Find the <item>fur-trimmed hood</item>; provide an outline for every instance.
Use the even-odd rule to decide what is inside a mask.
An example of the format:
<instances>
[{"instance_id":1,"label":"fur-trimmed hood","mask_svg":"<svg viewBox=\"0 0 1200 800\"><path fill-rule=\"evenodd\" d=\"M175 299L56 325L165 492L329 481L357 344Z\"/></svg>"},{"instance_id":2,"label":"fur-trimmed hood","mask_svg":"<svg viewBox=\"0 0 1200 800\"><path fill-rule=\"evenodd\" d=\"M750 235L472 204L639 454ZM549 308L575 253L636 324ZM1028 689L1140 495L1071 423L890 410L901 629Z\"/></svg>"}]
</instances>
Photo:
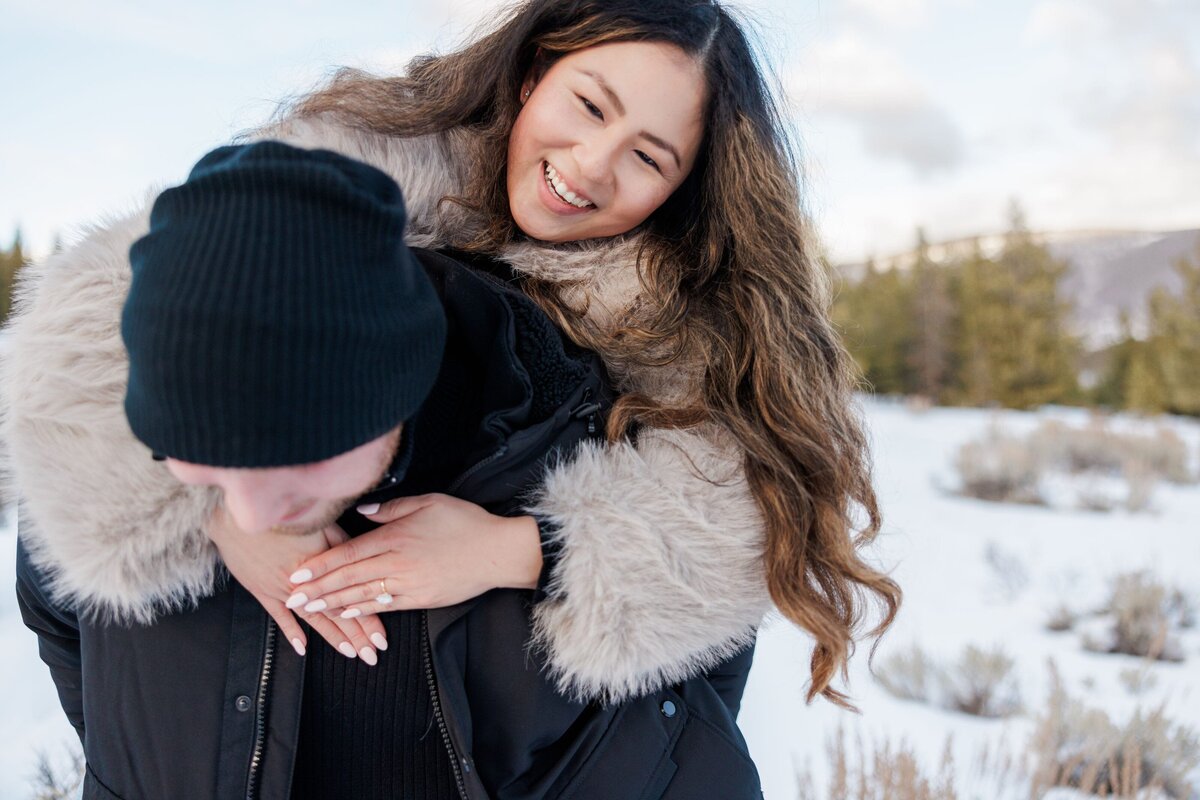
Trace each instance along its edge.
<instances>
[{"instance_id":1,"label":"fur-trimmed hood","mask_svg":"<svg viewBox=\"0 0 1200 800\"><path fill-rule=\"evenodd\" d=\"M189 606L212 591L219 557L203 530L218 497L213 490L183 486L131 435L122 410L128 363L119 333L120 312L130 282L129 246L149 229L147 207L91 228L77 245L23 271L0 377L9 490L22 504L21 534L35 561L49 573L55 600L102 619L151 621L157 614ZM762 569L762 519L745 483L737 444L712 427L685 431L643 431L636 445L588 446L550 475L530 509L552 523L560 548L550 596L534 608L535 636L564 690L580 697L618 700L698 674L747 644L770 604ZM381 168L401 183L410 217L407 239L412 246L437 247L448 240L437 200L461 189L465 131L403 139L371 134L317 119L284 121L255 135L301 146L334 150ZM517 270L551 280L568 280L588 298L588 319L598 327L617 320L637 300L636 237L558 247L523 241L500 255ZM677 368L636 369L609 363L622 388L661 397L689 390L693 381Z\"/></svg>"}]
</instances>

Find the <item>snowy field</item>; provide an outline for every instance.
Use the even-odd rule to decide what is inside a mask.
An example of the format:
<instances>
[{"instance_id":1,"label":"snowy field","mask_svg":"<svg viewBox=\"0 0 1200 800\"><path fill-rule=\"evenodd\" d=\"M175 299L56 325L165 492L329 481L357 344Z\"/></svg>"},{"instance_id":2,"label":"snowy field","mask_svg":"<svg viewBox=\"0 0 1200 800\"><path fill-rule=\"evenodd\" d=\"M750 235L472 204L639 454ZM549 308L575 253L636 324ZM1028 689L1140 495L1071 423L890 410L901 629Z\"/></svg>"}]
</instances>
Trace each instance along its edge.
<instances>
[{"instance_id":1,"label":"snowy field","mask_svg":"<svg viewBox=\"0 0 1200 800\"><path fill-rule=\"evenodd\" d=\"M965 645L1001 646L1014 658L1021 694L1029 713L1004 720L980 719L890 697L868 673L864 645L852 665L850 693L863 711L861 717L842 712L820 699L810 707L802 702L809 655L805 637L775 622L763 630L740 721L762 774L767 800L792 800L797 796L796 772L807 767L822 790L827 777L826 739L843 726L849 738L905 740L934 772L949 738L964 799L1002 800L1013 795L1014 787L1000 787L974 769L975 757L984 745L1022 751L1049 685L1047 658L1056 661L1069 692L1121 719L1138 708L1166 702L1172 720L1200 727L1200 630L1186 631L1181 640L1186 660L1179 664L1154 663L1156 686L1135 697L1121 684L1119 672L1143 664L1139 658L1085 652L1077 632L1046 632L1045 620L1060 603L1082 612L1104 601L1111 576L1142 567L1200 600L1200 487L1157 486L1150 512L1108 514L992 504L956 497L944 490L954 482L953 455L960 443L980 436L997 417L1011 432L1027 432L1048 416L1083 425L1088 413L1058 408L1034 414L951 409L915 413L899 405L873 402L866 406L875 446L876 476L886 522L874 557L890 567L907 595L900 618L878 652L876 665L915 642L941 661L956 660ZM6 686L0 724L0 799L25 800L37 751L61 752L75 737L58 708L52 683L37 657L35 638L21 624L11 589L0 591L0 672ZM985 558L989 548L1020 564L1029 581L1016 590ZM0 566L12 584L15 537L10 523L0 530ZM1194 461L1200 449L1200 423L1177 421L1171 423L1187 442Z\"/></svg>"}]
</instances>

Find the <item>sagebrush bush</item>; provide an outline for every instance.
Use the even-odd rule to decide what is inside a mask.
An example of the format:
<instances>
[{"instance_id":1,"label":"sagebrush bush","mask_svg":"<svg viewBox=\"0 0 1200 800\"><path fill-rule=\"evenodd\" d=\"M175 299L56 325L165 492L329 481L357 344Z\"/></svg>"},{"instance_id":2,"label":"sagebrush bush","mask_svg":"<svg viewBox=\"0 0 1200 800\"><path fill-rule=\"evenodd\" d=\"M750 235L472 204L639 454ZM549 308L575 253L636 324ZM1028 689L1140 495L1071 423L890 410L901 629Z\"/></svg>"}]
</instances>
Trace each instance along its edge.
<instances>
[{"instance_id":1,"label":"sagebrush bush","mask_svg":"<svg viewBox=\"0 0 1200 800\"><path fill-rule=\"evenodd\" d=\"M1175 662L1184 660L1183 651L1175 631L1194 623L1194 612L1186 596L1180 590L1167 587L1150 572L1144 570L1119 574L1113 579L1108 600L1102 611L1112 619L1105 638L1088 637L1084 643L1086 648L1098 652L1119 653Z\"/></svg>"},{"instance_id":2,"label":"sagebrush bush","mask_svg":"<svg viewBox=\"0 0 1200 800\"><path fill-rule=\"evenodd\" d=\"M1138 797L1144 790L1160 790L1172 798L1190 800L1200 788L1189 783L1189 774L1200 765L1200 735L1195 730L1167 719L1163 705L1147 711L1140 710L1123 725L1116 724L1103 710L1087 707L1067 694L1056 668L1051 664L1051 693L1043 714L1038 718L1029 748L1034 764L1031 780L1031 797L1039 797L1051 787L1072 787L1091 794L1128 798Z\"/></svg>"},{"instance_id":3,"label":"sagebrush bush","mask_svg":"<svg viewBox=\"0 0 1200 800\"><path fill-rule=\"evenodd\" d=\"M1006 550L994 541L989 541L986 547L984 557L986 562L993 572L1005 599L1010 600L1014 599L1028 587L1030 581L1029 574L1024 562L1016 552Z\"/></svg>"},{"instance_id":4,"label":"sagebrush bush","mask_svg":"<svg viewBox=\"0 0 1200 800\"><path fill-rule=\"evenodd\" d=\"M975 716L994 718L1010 716L1021 711L1021 703L1017 682L1012 672L1014 661L998 647L990 652L972 645L967 647L953 669L946 673L950 698L956 710Z\"/></svg>"},{"instance_id":5,"label":"sagebrush bush","mask_svg":"<svg viewBox=\"0 0 1200 800\"><path fill-rule=\"evenodd\" d=\"M1149 433L1121 432L1112 430L1102 417L1095 417L1083 427L1072 427L1058 420L1043 421L1030 439L1042 463L1071 473L1092 472L1125 475L1132 469L1142 469L1158 478L1175 483L1191 483L1195 480L1188 467L1188 455L1186 443L1175 431L1165 426L1159 426Z\"/></svg>"},{"instance_id":6,"label":"sagebrush bush","mask_svg":"<svg viewBox=\"0 0 1200 800\"><path fill-rule=\"evenodd\" d=\"M947 741L940 767L936 775L927 775L910 746L902 742L896 746L888 741L876 742L869 748L859 739L853 755L846 745L844 731L840 729L835 737L830 737L827 746L831 769L829 785L826 792L818 794L813 784L811 773L803 771L798 774L799 800L958 800L961 796L955 787L953 759L949 741Z\"/></svg>"},{"instance_id":7,"label":"sagebrush bush","mask_svg":"<svg viewBox=\"0 0 1200 800\"><path fill-rule=\"evenodd\" d=\"M84 760L82 752L77 748L71 748L67 753L66 762L56 767L48 753L42 752L38 753L33 782L33 793L30 800L73 800L79 796L84 776Z\"/></svg>"},{"instance_id":8,"label":"sagebrush bush","mask_svg":"<svg viewBox=\"0 0 1200 800\"><path fill-rule=\"evenodd\" d=\"M1065 602L1059 602L1057 606L1050 612L1046 622L1046 629L1053 632L1064 632L1072 629L1077 622L1078 616Z\"/></svg>"},{"instance_id":9,"label":"sagebrush bush","mask_svg":"<svg viewBox=\"0 0 1200 800\"><path fill-rule=\"evenodd\" d=\"M1009 435L998 427L992 426L982 439L965 443L957 452L955 466L962 482L961 494L988 501L1032 504L1044 504L1040 489L1041 469L1036 456L1022 439Z\"/></svg>"},{"instance_id":10,"label":"sagebrush bush","mask_svg":"<svg viewBox=\"0 0 1200 800\"><path fill-rule=\"evenodd\" d=\"M899 652L883 662L875 674L876 679L893 696L927 703L939 707L981 717L1005 717L1019 712L1021 708L1019 687L1012 671L1015 662L1000 647L989 652L972 645L967 646L957 661L949 665L939 665L915 642L910 648Z\"/></svg>"},{"instance_id":11,"label":"sagebrush bush","mask_svg":"<svg viewBox=\"0 0 1200 800\"><path fill-rule=\"evenodd\" d=\"M1048 505L1044 483L1049 473L1071 476L1075 486L1075 505L1084 510L1109 511L1119 507L1138 512L1149 508L1155 485L1161 480L1182 484L1193 483L1198 479L1189 469L1187 445L1175 431L1162 425L1149 433L1115 431L1100 417L1080 428L1055 420L1044 421L1027 436L1016 436L993 424L981 438L962 444L955 457L955 466L960 478L960 494L989 501ZM1125 488L1114 495L1114 480Z\"/></svg>"}]
</instances>

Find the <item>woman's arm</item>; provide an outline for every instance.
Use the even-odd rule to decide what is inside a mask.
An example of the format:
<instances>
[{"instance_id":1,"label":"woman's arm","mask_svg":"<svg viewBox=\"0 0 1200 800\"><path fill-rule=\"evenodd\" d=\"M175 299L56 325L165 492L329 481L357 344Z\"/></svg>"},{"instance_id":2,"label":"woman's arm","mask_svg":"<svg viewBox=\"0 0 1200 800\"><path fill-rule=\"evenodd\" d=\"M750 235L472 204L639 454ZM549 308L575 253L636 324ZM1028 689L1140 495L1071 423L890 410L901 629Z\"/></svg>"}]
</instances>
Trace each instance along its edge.
<instances>
[{"instance_id":1,"label":"woman's arm","mask_svg":"<svg viewBox=\"0 0 1200 800\"><path fill-rule=\"evenodd\" d=\"M744 479L737 446L710 426L688 430L641 430L636 444L584 445L572 460L551 471L530 510L551 525L549 533L558 548L547 599L534 607L535 640L543 649L562 691L587 699L623 700L706 672L749 645L771 604L763 571L763 530L761 516Z\"/></svg>"}]
</instances>

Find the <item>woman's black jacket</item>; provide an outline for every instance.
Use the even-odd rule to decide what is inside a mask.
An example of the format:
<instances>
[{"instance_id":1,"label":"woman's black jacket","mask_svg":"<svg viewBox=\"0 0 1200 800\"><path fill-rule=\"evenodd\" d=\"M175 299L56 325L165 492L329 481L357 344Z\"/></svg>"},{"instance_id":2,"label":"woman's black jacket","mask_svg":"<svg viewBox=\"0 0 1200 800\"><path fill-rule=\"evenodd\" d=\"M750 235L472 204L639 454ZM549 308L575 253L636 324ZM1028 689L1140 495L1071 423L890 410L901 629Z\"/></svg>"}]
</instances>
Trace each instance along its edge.
<instances>
[{"instance_id":1,"label":"woman's black jacket","mask_svg":"<svg viewBox=\"0 0 1200 800\"><path fill-rule=\"evenodd\" d=\"M19 544L17 595L26 624L37 633L64 709L83 740L87 764L84 798L288 798L294 763L305 669L256 600L232 579L192 610L161 617L151 625L114 625L85 620L49 601L43 577ZM423 612L425 676L434 690L436 720L463 800L563 800L745 799L761 797L757 774L735 720L751 661L750 648L709 674L615 706L576 702L557 693L537 653L529 651L531 591L495 590L456 606ZM417 250L444 302L456 357L447 360L426 408L455 408L460 427L451 446L429 433L447 426L417 424L416 447L458 454L459 463L423 491L442 490L500 513L515 512L524 493L536 486L546 461L601 430L608 392L599 359L570 346L536 307L501 278L470 269L445 255ZM412 480L373 491L371 500L412 492Z\"/></svg>"}]
</instances>

